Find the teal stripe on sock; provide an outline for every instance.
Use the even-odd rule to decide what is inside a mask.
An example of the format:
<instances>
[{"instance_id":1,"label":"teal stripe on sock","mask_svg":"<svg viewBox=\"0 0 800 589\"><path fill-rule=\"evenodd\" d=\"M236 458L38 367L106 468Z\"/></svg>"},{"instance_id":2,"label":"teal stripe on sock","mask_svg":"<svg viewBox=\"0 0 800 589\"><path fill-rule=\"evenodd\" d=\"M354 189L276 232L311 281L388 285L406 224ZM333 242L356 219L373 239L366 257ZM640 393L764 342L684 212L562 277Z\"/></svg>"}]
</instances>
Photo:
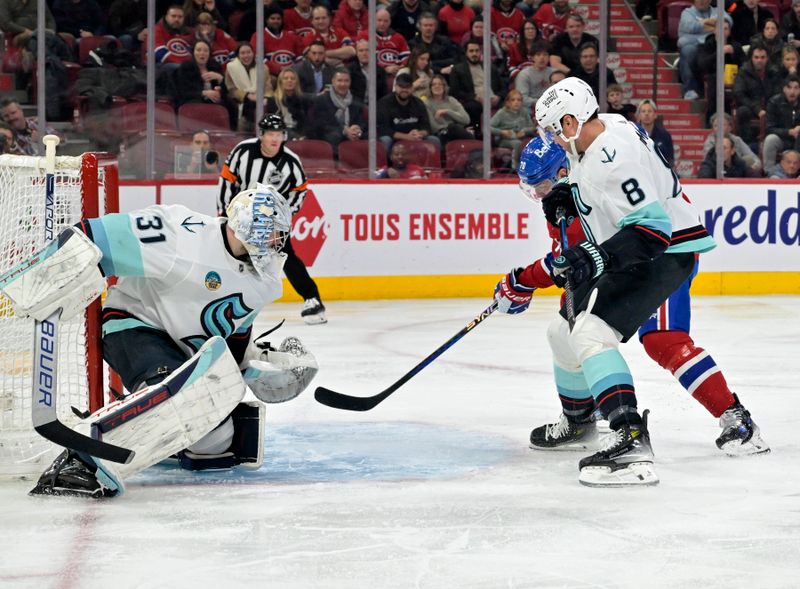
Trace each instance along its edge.
<instances>
[{"instance_id":1,"label":"teal stripe on sock","mask_svg":"<svg viewBox=\"0 0 800 589\"><path fill-rule=\"evenodd\" d=\"M606 389L616 384L622 384L633 385L633 380L628 366L618 349L610 349L586 359L582 366L584 375L592 394L595 398Z\"/></svg>"},{"instance_id":2,"label":"teal stripe on sock","mask_svg":"<svg viewBox=\"0 0 800 589\"><path fill-rule=\"evenodd\" d=\"M583 373L567 371L554 364L554 372L557 391L561 396L576 400L585 399L590 396L590 391Z\"/></svg>"}]
</instances>

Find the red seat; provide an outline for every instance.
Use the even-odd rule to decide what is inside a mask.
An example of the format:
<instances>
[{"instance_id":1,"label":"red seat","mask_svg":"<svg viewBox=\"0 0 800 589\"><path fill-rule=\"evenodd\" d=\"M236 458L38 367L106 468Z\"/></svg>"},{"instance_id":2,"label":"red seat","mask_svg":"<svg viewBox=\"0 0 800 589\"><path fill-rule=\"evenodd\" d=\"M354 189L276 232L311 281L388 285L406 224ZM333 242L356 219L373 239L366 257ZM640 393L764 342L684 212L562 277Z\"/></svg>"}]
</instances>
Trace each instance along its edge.
<instances>
[{"instance_id":1,"label":"red seat","mask_svg":"<svg viewBox=\"0 0 800 589\"><path fill-rule=\"evenodd\" d=\"M118 49L121 48L121 42L116 38L112 36L93 36L91 37L81 38L78 44L79 48L79 64L84 65L89 58L89 52L110 42L115 44Z\"/></svg>"},{"instance_id":2,"label":"red seat","mask_svg":"<svg viewBox=\"0 0 800 589\"><path fill-rule=\"evenodd\" d=\"M781 14L782 14L781 8L779 0L760 0L759 7L768 11L777 22L780 23Z\"/></svg>"},{"instance_id":3,"label":"red seat","mask_svg":"<svg viewBox=\"0 0 800 589\"><path fill-rule=\"evenodd\" d=\"M479 140L455 140L447 143L445 149L446 169L451 171L459 167L463 166L466 162L470 152L483 149L483 141Z\"/></svg>"},{"instance_id":4,"label":"red seat","mask_svg":"<svg viewBox=\"0 0 800 589\"><path fill-rule=\"evenodd\" d=\"M146 130L146 116L147 102L130 102L113 109L118 112L121 123L121 131L126 134L142 132ZM155 102L155 129L161 131L176 131L177 129L174 110L170 104L162 102Z\"/></svg>"},{"instance_id":5,"label":"red seat","mask_svg":"<svg viewBox=\"0 0 800 589\"><path fill-rule=\"evenodd\" d=\"M221 131L231 131L229 115L227 108L219 104L197 103L187 103L182 105L178 109L178 130L182 132L193 132L199 129Z\"/></svg>"},{"instance_id":6,"label":"red seat","mask_svg":"<svg viewBox=\"0 0 800 589\"><path fill-rule=\"evenodd\" d=\"M326 176L335 175L336 169L333 157L333 150L331 144L322 140L304 139L302 140L293 140L286 143L286 147L298 155L308 176Z\"/></svg>"},{"instance_id":7,"label":"red seat","mask_svg":"<svg viewBox=\"0 0 800 589\"><path fill-rule=\"evenodd\" d=\"M677 43L680 18L681 14L685 8L692 6L692 3L685 0L677 0L661 6L659 13L659 20L660 36L662 40L666 45L668 49L674 49Z\"/></svg>"},{"instance_id":8,"label":"red seat","mask_svg":"<svg viewBox=\"0 0 800 589\"><path fill-rule=\"evenodd\" d=\"M424 168L441 168L441 159L440 152L432 142L424 141L397 141L396 144L401 144L405 146L409 163L413 163Z\"/></svg>"},{"instance_id":9,"label":"red seat","mask_svg":"<svg viewBox=\"0 0 800 589\"><path fill-rule=\"evenodd\" d=\"M338 151L340 168L344 171L368 170L369 154L369 140L363 140L344 141L339 144ZM387 165L387 159L385 149L382 143L376 141L376 167L381 168Z\"/></svg>"}]
</instances>

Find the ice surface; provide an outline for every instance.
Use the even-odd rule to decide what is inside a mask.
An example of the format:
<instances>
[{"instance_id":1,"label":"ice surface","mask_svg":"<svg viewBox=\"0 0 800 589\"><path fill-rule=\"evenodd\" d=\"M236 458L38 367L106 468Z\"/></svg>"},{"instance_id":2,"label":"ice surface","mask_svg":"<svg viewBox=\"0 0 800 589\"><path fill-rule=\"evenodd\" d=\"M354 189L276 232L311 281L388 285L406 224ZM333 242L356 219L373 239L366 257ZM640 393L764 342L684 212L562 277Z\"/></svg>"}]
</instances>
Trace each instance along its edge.
<instances>
[{"instance_id":1,"label":"ice surface","mask_svg":"<svg viewBox=\"0 0 800 589\"><path fill-rule=\"evenodd\" d=\"M542 297L522 316L492 316L373 411L361 414L338 411L316 404L311 389L292 402L269 406L265 466L258 472L194 474L159 466L130 479L126 495L107 502L27 497L30 481L0 484L0 587L73 588L143 587L397 588L623 588L632 587L800 588L800 442L798 420L800 297L696 298L694 318L694 339L712 353L774 450L767 456L733 459L716 450L717 422L633 342L622 347L635 377L641 407L651 409L650 428L661 484L654 488L592 489L577 484L577 462L584 454L535 452L526 447L529 430L558 416L544 329L555 311L556 298ZM314 384L353 394L372 395L388 386L454 334L489 303L483 299L415 301L327 302L329 324L308 327L299 320L299 305L274 305L263 313L255 327L266 329L285 316L288 322L273 338L297 335L316 353L321 369Z\"/></svg>"}]
</instances>

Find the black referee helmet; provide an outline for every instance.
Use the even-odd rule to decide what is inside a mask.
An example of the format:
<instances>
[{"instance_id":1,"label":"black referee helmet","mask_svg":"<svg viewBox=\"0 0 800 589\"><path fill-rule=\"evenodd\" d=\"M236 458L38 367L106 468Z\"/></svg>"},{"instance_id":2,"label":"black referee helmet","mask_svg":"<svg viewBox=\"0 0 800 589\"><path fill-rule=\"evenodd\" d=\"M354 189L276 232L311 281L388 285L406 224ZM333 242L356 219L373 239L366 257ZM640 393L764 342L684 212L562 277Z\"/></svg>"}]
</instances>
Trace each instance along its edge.
<instances>
[{"instance_id":1,"label":"black referee helmet","mask_svg":"<svg viewBox=\"0 0 800 589\"><path fill-rule=\"evenodd\" d=\"M273 113L271 114L265 114L260 121L258 125L262 131L286 131L286 125L280 115Z\"/></svg>"}]
</instances>

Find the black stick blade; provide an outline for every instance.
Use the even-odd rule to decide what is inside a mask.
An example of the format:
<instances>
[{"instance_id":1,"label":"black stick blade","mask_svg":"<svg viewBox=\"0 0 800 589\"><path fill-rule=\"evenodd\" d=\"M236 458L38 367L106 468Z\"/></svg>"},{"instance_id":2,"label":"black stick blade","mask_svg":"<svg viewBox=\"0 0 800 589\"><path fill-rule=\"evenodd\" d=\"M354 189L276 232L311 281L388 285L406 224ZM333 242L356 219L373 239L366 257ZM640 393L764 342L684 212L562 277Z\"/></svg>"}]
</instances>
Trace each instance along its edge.
<instances>
[{"instance_id":1,"label":"black stick blade","mask_svg":"<svg viewBox=\"0 0 800 589\"><path fill-rule=\"evenodd\" d=\"M367 411L372 409L384 399L387 395L385 392L371 397L355 397L343 394L324 387L317 387L315 391L315 398L319 403L333 408L354 411Z\"/></svg>"},{"instance_id":2,"label":"black stick blade","mask_svg":"<svg viewBox=\"0 0 800 589\"><path fill-rule=\"evenodd\" d=\"M98 458L121 464L125 464L131 461L134 455L133 451L85 436L77 432L57 421L53 421L35 426L37 433L54 443L72 450L85 453Z\"/></svg>"}]
</instances>

